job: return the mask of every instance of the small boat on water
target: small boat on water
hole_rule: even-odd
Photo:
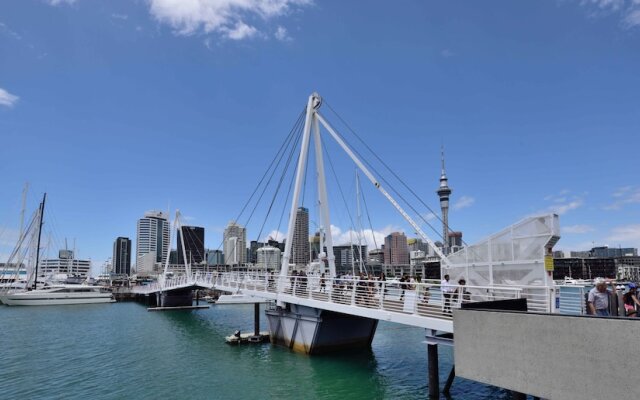
[[[239,331],[237,331],[232,335],[225,337],[225,342],[232,345],[236,345],[250,343],[261,343],[269,341],[270,333],[267,331],[263,331],[256,335],[253,333],[242,333]]]
[[[241,293],[235,293],[237,294],[223,295],[219,296],[218,300],[208,300],[208,302],[216,304],[246,304],[265,303],[266,299],[251,296]]]
[[[50,305],[92,304],[103,303],[111,303],[115,301],[111,292],[100,286],[78,285],[56,285],[52,286],[45,286],[44,288],[24,291],[11,291],[0,294],[0,301],[5,304],[11,306],[27,306]]]

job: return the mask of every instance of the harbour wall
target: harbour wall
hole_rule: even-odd
[[[640,319],[593,317],[459,309],[454,311],[453,317],[455,336],[455,368],[457,376],[531,395],[551,399],[563,399],[598,398],[602,399],[625,398],[632,394],[640,394],[640,382],[635,375],[640,355],[637,334],[640,328]]]

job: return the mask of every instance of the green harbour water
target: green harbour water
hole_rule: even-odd
[[[2,329],[0,336],[0,399],[424,399],[428,397],[427,378],[427,356],[423,329],[381,322],[374,339],[371,351],[310,357],[268,344],[228,346],[223,339],[239,328],[244,332],[253,331],[253,305],[214,305],[209,309],[194,311],[149,312],[139,303],[125,302],[105,305],[18,307],[0,306]],[[451,395],[452,399],[507,399],[510,395],[506,391],[456,377]],[[453,361],[452,349],[440,345],[440,378],[443,386]],[[261,313],[261,330],[268,330],[265,314]]]

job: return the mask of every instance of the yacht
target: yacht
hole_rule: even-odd
[[[0,294],[0,301],[5,304],[10,306],[41,305],[61,305],[82,304],[111,303],[115,301],[111,292],[100,286],[78,285],[53,285],[37,289],[25,291],[11,291]]]

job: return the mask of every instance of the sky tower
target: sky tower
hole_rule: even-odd
[[[442,169],[441,173],[439,189],[438,188],[437,193],[440,199],[440,204],[442,213],[443,233],[442,231],[443,243],[443,253],[448,254],[449,252],[448,217],[449,201],[449,197],[452,191],[448,186],[448,182],[445,171],[444,148],[443,146],[441,149],[441,163]]]

